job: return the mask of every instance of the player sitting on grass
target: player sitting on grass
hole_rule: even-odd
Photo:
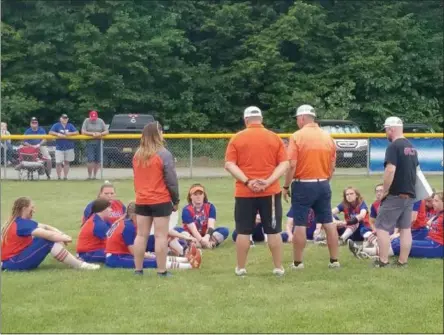
[[[65,245],[73,240],[70,237],[54,227],[36,222],[32,218],[35,211],[34,205],[31,199],[27,197],[20,197],[14,201],[11,215],[9,219],[2,229],[2,239],[1,250],[2,270],[16,271],[31,270],[37,268],[43,261],[49,253],[57,260],[73,268],[88,270],[96,270],[100,268],[100,265],[90,264],[79,260],[65,249]]]
[[[190,187],[187,198],[188,204],[182,209],[182,217],[183,229],[196,239],[198,247],[207,248],[213,248],[219,246],[228,237],[229,229],[225,227],[215,227],[216,221],[216,209],[214,205],[208,201],[208,197],[203,186],[200,184],[194,184]],[[181,229],[176,229],[177,231],[181,231]]]
[[[124,204],[119,200],[115,199],[116,197],[116,193],[115,188],[109,181],[105,181],[105,183],[101,186],[97,199],[103,199],[111,201],[111,206],[108,221],[112,223],[125,216],[126,209]],[[91,210],[93,201],[86,206],[82,219],[82,226],[87,219],[91,216]]]
[[[419,258],[444,258],[444,234],[443,211],[443,193],[442,192],[435,194],[433,200],[433,206],[437,214],[429,220],[428,224],[430,227],[427,236],[422,240],[413,240],[409,256]],[[349,249],[358,259],[378,257],[379,251],[377,244],[377,242],[375,247],[367,248],[361,246],[357,246],[353,241],[349,241]],[[391,248],[389,252],[389,256],[399,255],[400,249],[400,242],[399,238],[396,238],[391,241]]]
[[[314,211],[310,208],[308,216],[308,221],[306,229],[306,240],[312,240],[313,242],[317,242],[325,240],[325,234],[322,228],[322,224],[317,224]],[[293,217],[294,217],[292,208],[290,207],[289,212],[288,210],[287,217],[286,232],[283,232],[282,235],[288,236],[287,241],[285,241],[283,236],[283,241],[285,242],[292,242],[293,238],[294,226],[294,221]]]
[[[135,202],[128,204],[126,218],[118,221],[111,227],[108,233],[108,238],[106,242],[106,259],[105,263],[108,267],[117,268],[134,268],[134,243],[137,228],[135,222],[136,218],[135,209]],[[167,257],[167,269],[186,269],[199,268],[201,264],[201,252],[192,244],[186,254],[186,257]],[[154,254],[146,252],[143,264],[143,268],[157,268],[156,258]]]
[[[111,212],[111,201],[100,198],[92,202],[91,211],[91,215],[81,227],[78,238],[77,245],[77,257],[88,262],[105,262],[105,249],[107,233],[111,225],[107,220],[110,212]]]
[[[334,223],[336,223],[339,235],[339,243],[344,245],[349,238],[355,241],[362,241],[362,238],[360,234],[360,227],[370,227],[368,220],[368,208],[359,191],[355,188],[351,187],[347,187],[343,192],[343,200],[337,207],[333,208],[332,213],[335,217],[339,213],[343,212],[345,221],[334,219]]]
[[[372,204],[370,209],[369,222],[369,227],[364,226],[360,228],[360,233],[363,239],[363,245],[367,247],[371,247],[376,240],[376,232],[375,225],[376,219],[384,192],[383,191],[383,184],[377,184],[375,187],[375,200]]]

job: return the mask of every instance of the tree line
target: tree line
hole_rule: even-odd
[[[96,109],[107,123],[115,113],[150,113],[177,132],[232,132],[242,127],[242,109],[249,105],[256,105],[264,110],[266,125],[274,129],[293,130],[295,125],[291,117],[295,107],[305,102],[315,106],[321,118],[354,120],[366,131],[379,130],[384,119],[390,115],[398,115],[408,122],[425,122],[440,130],[443,125],[443,1],[361,1],[339,0],[295,1],[291,0],[261,1],[206,0],[202,1],[76,0],[53,1],[3,0],[2,5],[1,38],[2,100],[2,121],[7,121],[11,130],[24,127],[31,116],[37,116],[42,124],[52,124],[63,113],[68,114],[74,123],[80,124],[90,109]]]

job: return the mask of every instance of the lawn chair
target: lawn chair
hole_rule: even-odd
[[[26,146],[22,146],[18,151],[18,163],[15,168],[18,172],[20,180],[34,180],[34,173],[37,172],[37,178],[39,181],[41,175],[45,174],[45,162],[40,156],[40,149]]]

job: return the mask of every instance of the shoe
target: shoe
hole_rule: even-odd
[[[350,251],[357,259],[361,259],[360,254],[361,250],[362,252],[362,247],[360,247],[354,243],[355,242],[349,239],[347,242],[348,242],[348,247]]]
[[[236,266],[235,270],[235,274],[238,276],[244,276],[248,273],[247,272],[245,268],[239,269]]]
[[[255,245],[254,241],[250,240],[250,248],[255,247]]]
[[[159,272],[157,272],[157,275],[160,277],[171,277],[173,276],[171,272],[166,271],[161,273]]]
[[[373,267],[378,268],[391,267],[391,264],[389,262],[385,263],[381,262],[379,258],[377,258],[373,263]]]
[[[292,262],[290,268],[293,270],[300,270],[304,269],[304,264],[302,263],[298,264],[297,266],[293,263]]]
[[[400,263],[398,259],[394,265],[394,267],[399,268],[406,268],[408,267],[408,263]]]
[[[202,255],[202,251],[200,249],[197,254],[190,260],[190,263],[193,269],[199,269],[201,265],[202,260],[201,253]]]
[[[279,277],[284,275],[285,274],[285,270],[282,268],[275,268],[272,273],[275,275]]]
[[[96,270],[100,269],[100,265],[96,264],[88,263],[84,262],[80,265],[80,269],[85,270]]]
[[[338,243],[339,246],[343,246],[347,244],[347,240],[345,240],[341,238],[339,238]]]
[[[135,270],[134,273],[134,275],[143,275],[143,270]]]
[[[321,240],[319,241],[315,241],[314,244],[321,246],[327,246],[327,241],[325,240]]]
[[[337,260],[336,262],[330,263],[328,265],[329,268],[335,269],[340,268],[340,264]]]
[[[202,253],[197,248],[195,243],[191,243],[186,252],[185,256],[190,262],[197,254],[201,254],[199,255],[202,256]]]

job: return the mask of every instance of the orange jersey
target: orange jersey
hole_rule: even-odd
[[[296,161],[295,179],[330,179],[332,172],[334,163],[336,160],[336,147],[333,138],[319,127],[317,123],[310,123],[294,133],[289,140],[288,150],[287,148],[288,159],[292,161]]]
[[[427,224],[426,208],[424,199],[420,201],[416,202],[413,206],[413,211],[417,211],[417,216],[415,221],[412,224],[411,229],[420,229],[426,226]]]
[[[135,155],[133,159],[134,185],[136,196],[136,204],[141,205],[151,205],[169,202],[176,204],[179,202],[179,194],[177,177],[175,167],[174,159],[170,152],[164,148],[158,151],[156,154],[149,158],[147,162],[139,162]]]
[[[113,223],[126,214],[126,206],[119,200],[111,200],[111,212],[108,218],[107,219],[108,222]],[[86,206],[82,219],[82,223],[83,225],[86,221],[91,215],[92,205],[94,201],[92,201]]]
[[[443,211],[442,211],[436,215],[433,220],[428,234],[428,238],[441,245],[444,245],[444,232]]]
[[[249,179],[265,179],[269,178],[277,166],[281,163],[287,160],[284,144],[277,134],[267,129],[262,124],[248,125],[246,129],[239,132],[231,138],[226,150],[225,161],[235,163]],[[237,179],[235,187],[235,197],[262,197],[276,194],[281,191],[279,180],[268,187],[264,192],[254,193],[245,185]]]
[[[132,254],[129,250],[128,246],[133,245],[136,235],[136,227],[132,220],[123,220],[118,222],[113,224],[113,225],[108,232],[107,236],[106,247],[106,253],[117,254],[115,255]]]
[[[78,237],[77,246],[77,253],[91,252],[102,249],[105,249],[106,243],[107,233],[110,227],[110,224],[102,219],[99,215],[93,214],[82,226]]]
[[[1,249],[1,260],[5,261],[21,253],[25,249],[31,245],[33,241],[32,232],[38,227],[38,223],[32,220],[22,218],[18,217],[11,224],[7,231],[5,238],[2,240]]]

